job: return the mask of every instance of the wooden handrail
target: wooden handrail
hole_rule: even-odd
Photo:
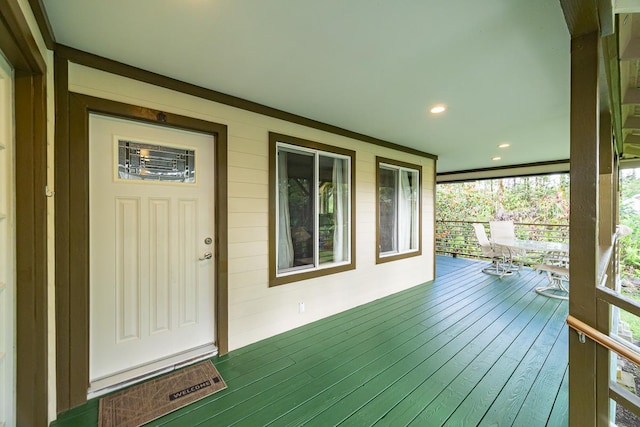
[[[638,365],[640,365],[640,354],[627,347],[605,334],[574,317],[570,315],[567,318],[567,325],[578,332],[583,334],[593,341],[603,346]]]

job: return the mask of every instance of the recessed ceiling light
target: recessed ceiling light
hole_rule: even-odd
[[[445,111],[446,110],[446,106],[442,104],[439,104],[434,106],[429,111],[434,114],[439,114]]]
[[[496,156],[492,158],[493,161],[497,161],[502,159],[501,158],[500,156]]]
[[[502,143],[498,145],[498,148],[506,148],[510,146],[510,143]]]

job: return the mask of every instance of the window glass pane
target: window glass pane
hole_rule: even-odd
[[[418,175],[417,171],[412,171],[402,170],[401,175],[400,208],[399,221],[400,251],[414,250],[418,248],[418,200],[419,202],[418,191],[419,186],[418,179]]]
[[[313,155],[280,150],[278,154],[278,185],[279,189],[278,218],[279,231],[278,236],[278,271],[285,271],[292,268],[297,268],[314,265],[314,207],[315,195],[313,190],[314,186],[314,159]]]
[[[379,172],[379,215],[380,253],[397,252],[397,202],[398,198],[397,189],[398,170],[380,167]]]
[[[378,163],[379,229],[379,254],[385,256],[404,253],[419,250],[420,234],[420,226],[419,222],[420,202],[420,174],[418,170],[393,165]]]
[[[275,252],[275,262],[269,266],[270,286],[288,283],[300,279],[321,276],[355,268],[352,252],[352,186],[351,177],[355,166],[352,162],[356,152],[296,139],[294,143],[274,139],[275,134],[270,134],[270,161],[276,164],[276,173],[270,176],[270,203],[275,204],[275,214],[270,216],[270,253]],[[275,189],[275,200],[271,199]]]
[[[349,190],[348,186],[349,166],[347,160],[321,155],[319,159],[319,219],[319,257],[320,263],[341,262],[349,259],[348,241],[349,237]]]

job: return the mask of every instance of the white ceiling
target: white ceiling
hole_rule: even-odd
[[[44,5],[58,43],[181,80],[377,138],[438,155],[438,172],[453,171],[564,159],[569,158],[570,40],[559,0],[128,0],[44,0]],[[446,103],[449,110],[436,118],[427,111],[435,103]],[[512,143],[508,149],[496,148],[502,142]],[[495,155],[503,156],[501,161],[490,160]]]

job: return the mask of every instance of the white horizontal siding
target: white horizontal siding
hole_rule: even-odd
[[[228,126],[228,151],[229,303],[229,346],[231,350],[270,336],[424,282],[433,278],[433,174],[434,162],[428,159],[238,109],[73,64],[69,70],[70,90],[224,124]],[[356,270],[268,288],[268,135],[270,131],[294,136],[356,151]],[[423,256],[375,265],[376,155],[421,165],[423,169]],[[305,313],[298,314],[298,302],[305,302]]]
[[[240,242],[257,241],[268,241],[268,228],[264,226],[258,227],[241,227],[229,228],[229,241],[242,243]]]

